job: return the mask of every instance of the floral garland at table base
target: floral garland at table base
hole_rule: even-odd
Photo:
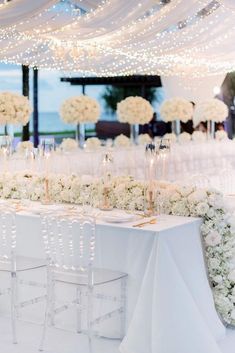
[[[197,189],[194,187],[184,187],[169,183],[155,182],[155,203],[161,205],[163,213],[181,216],[186,216],[201,217],[203,221],[201,228],[201,232],[203,237],[209,277],[214,297],[216,307],[225,324],[229,324],[235,326],[235,216],[231,215],[224,204],[222,195],[214,189]],[[78,204],[83,204],[83,201],[89,196],[93,206],[97,207],[99,203],[101,184],[98,180],[84,179],[74,175],[70,176],[60,175],[49,175],[49,183],[50,197],[55,202],[64,202]],[[0,174],[0,197],[3,198],[41,200],[44,196],[44,190],[45,178],[37,174],[21,173],[9,174],[11,173]],[[144,210],[146,183],[142,181],[135,180],[131,177],[114,177],[110,184],[110,200],[113,206],[120,209],[131,210]]]

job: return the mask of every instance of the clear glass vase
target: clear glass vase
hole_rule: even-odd
[[[209,140],[213,140],[215,137],[215,122],[210,120],[208,120],[207,123],[207,139]]]
[[[130,124],[130,137],[132,144],[137,145],[138,143],[139,129],[139,125],[137,124]]]
[[[174,120],[176,121],[172,121],[172,133],[175,133],[176,136],[179,136],[181,132],[180,120],[178,119]]]
[[[84,148],[85,140],[85,123],[79,123],[78,125],[77,123],[76,130],[76,140],[79,146],[79,147],[83,149]]]
[[[14,125],[10,124],[6,124],[4,127],[4,129],[5,135],[10,136],[13,140],[14,138]]]

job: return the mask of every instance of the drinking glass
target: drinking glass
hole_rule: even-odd
[[[163,138],[159,141],[158,142],[158,161],[161,177],[160,175],[160,179],[165,180],[167,179],[167,169],[169,163],[169,159],[171,148],[171,143],[170,139]]]
[[[39,149],[41,153],[41,155],[47,158],[55,151],[55,139],[53,138],[41,138],[40,141]]]
[[[4,136],[0,136],[0,147],[2,151],[5,156],[10,156],[12,152],[12,139],[11,137],[7,135],[2,135]]]

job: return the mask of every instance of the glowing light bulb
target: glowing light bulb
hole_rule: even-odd
[[[215,96],[216,95],[220,94],[221,90],[220,87],[216,86],[213,88],[213,92]]]

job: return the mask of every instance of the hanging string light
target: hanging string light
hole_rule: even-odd
[[[229,50],[226,55],[220,53],[220,46],[231,43],[235,30],[232,17],[227,9],[217,0],[206,0],[192,1],[191,5],[187,4],[186,0],[164,1],[155,2],[151,0],[137,2],[133,0],[105,0],[101,1],[88,11],[84,7],[85,1],[76,2],[64,0],[30,16],[25,20],[4,28],[0,28],[0,43],[1,47],[0,60],[7,63],[25,64],[48,69],[78,71],[84,75],[90,74],[106,76],[138,74],[160,74],[169,75],[176,74],[185,76],[190,74],[197,77],[201,75],[230,71],[234,68],[235,58]],[[216,54],[208,60],[212,52]]]

